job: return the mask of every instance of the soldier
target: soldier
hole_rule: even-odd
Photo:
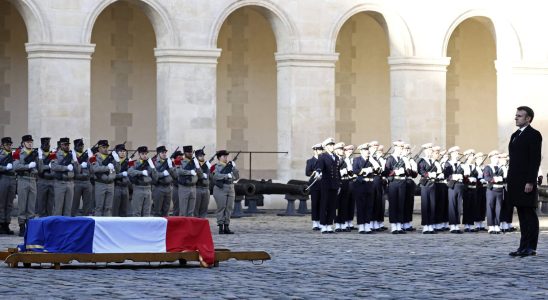
[[[357,175],[357,177],[354,183],[353,191],[352,195],[356,204],[358,231],[359,234],[369,234],[373,233],[371,226],[373,215],[373,193],[374,167],[370,160],[369,144],[365,143],[358,146],[358,150],[361,155],[353,160],[353,173]]]
[[[463,215],[462,222],[464,225],[464,232],[478,232],[474,225],[477,201],[476,186],[477,188],[477,172],[474,172],[474,167],[475,165],[474,160],[475,150],[469,149],[463,152],[463,157],[464,163],[461,164],[461,168],[463,169],[463,173],[464,177],[463,182],[465,186],[463,200]]]
[[[198,160],[199,165],[202,175],[198,179],[196,185],[196,205],[194,210],[194,214],[196,217],[205,218],[207,215],[210,197],[209,184],[210,172],[211,166],[209,162],[205,160],[205,155],[204,150],[200,149],[195,152],[196,159]]]
[[[377,141],[372,141],[369,143],[370,154],[369,161],[371,162],[373,170],[372,199],[373,203],[372,214],[372,220],[370,224],[372,231],[383,231],[387,229],[384,225],[385,210],[384,189],[385,181],[382,175],[386,160],[381,156],[383,155],[382,148]]]
[[[334,233],[332,226],[334,221],[337,202],[337,194],[341,186],[340,162],[338,156],[334,154],[334,149],[335,143],[333,138],[328,138],[321,144],[325,150],[318,158],[316,166],[316,171],[321,177],[320,223],[322,234],[330,233]]]
[[[354,182],[357,176],[353,172],[353,160],[354,162],[353,153],[355,148],[354,145],[347,145],[344,149],[344,156],[345,156],[344,160],[348,170],[348,174],[350,178],[348,191],[349,194],[346,208],[345,209],[346,213],[345,214],[346,227],[348,232],[357,229],[353,226],[353,222],[355,211],[356,204],[354,200],[353,195]]]
[[[458,159],[460,154],[460,149],[458,146],[454,146],[447,151],[450,157],[450,159],[444,163],[444,169],[445,177],[448,178],[448,196],[449,202],[448,210],[450,230],[451,233],[460,234],[462,233],[459,226],[461,222],[461,216],[465,192],[465,186],[463,182],[464,178],[464,172]]]
[[[82,199],[82,216],[91,216],[95,207],[93,198],[92,197],[92,191],[93,187],[90,180],[91,176],[90,170],[91,164],[90,166],[89,158],[93,156],[91,149],[84,150],[84,144],[83,139],[74,139],[74,151],[76,154],[78,162],[80,166],[79,170],[75,172],[74,183],[74,193],[71,211],[71,216],[77,216],[80,205],[80,199]]]
[[[435,146],[431,149],[433,150],[432,156],[437,171],[437,175],[435,185],[436,190],[435,213],[435,222],[434,229],[436,232],[449,230],[449,226],[448,221],[449,221],[448,212],[448,192],[447,179],[445,175],[443,166],[445,162],[444,157],[446,151],[442,151],[440,146]]]
[[[153,216],[162,217],[167,217],[168,215],[171,202],[173,177],[175,177],[174,171],[171,159],[167,155],[167,150],[165,146],[160,146],[156,148],[157,154],[154,163],[158,178],[155,182],[152,195],[154,211],[153,212]]]
[[[75,152],[70,150],[70,142],[69,138],[60,138],[60,147],[56,153],[56,159],[51,162],[51,169],[55,176],[54,191],[55,202],[54,207],[54,215],[65,216],[70,216],[74,192],[74,174],[79,171],[79,166]]]
[[[512,232],[516,230],[512,225],[513,216],[514,212],[514,207],[509,199],[507,190],[505,185],[503,193],[503,197],[501,209],[500,222],[500,227],[502,232]],[[503,179],[503,183],[506,184],[506,180],[508,172],[508,160],[509,158],[507,153],[501,153],[499,157],[499,166],[502,172]]]
[[[421,177],[419,183],[421,190],[421,224],[423,228],[422,234],[435,234],[434,228],[435,220],[435,210],[436,198],[435,183],[438,173],[432,156],[433,150],[433,143],[422,144],[424,156],[418,160],[418,172]]]
[[[184,157],[176,171],[179,187],[179,202],[180,216],[187,216],[191,217],[194,216],[194,211],[196,200],[196,183],[198,179],[203,174],[197,174],[202,172],[197,168],[198,164],[193,157],[193,150],[192,146],[184,146],[183,149]]]
[[[391,231],[393,234],[406,233],[403,229],[402,224],[404,221],[404,209],[407,191],[405,162],[402,157],[403,147],[404,149],[404,143],[400,141],[395,141],[393,144],[394,152],[387,158],[385,167],[384,174],[388,179],[389,183],[388,188],[389,210],[389,221],[391,224]]]
[[[217,217],[217,222],[219,229],[219,234],[233,234],[229,227],[230,219],[233,209],[235,196],[234,181],[239,179],[239,172],[234,161],[227,162],[229,153],[225,150],[221,150],[216,152],[216,155],[218,162],[215,166],[213,173],[214,184],[213,195],[217,205],[217,209],[216,213]]]
[[[341,181],[341,187],[339,192],[337,196],[336,211],[335,224],[335,232],[339,232],[346,231],[347,227],[346,221],[348,212],[347,211],[349,204],[349,196],[350,198],[349,186],[351,179],[351,175],[352,170],[350,166],[346,163],[344,149],[346,146],[344,142],[340,142],[335,144],[334,148],[334,152],[337,157],[340,164],[339,166]]]
[[[483,175],[484,179],[487,183],[486,200],[487,198],[487,218],[488,232],[491,234],[498,234],[501,232],[500,227],[500,217],[503,198],[504,183],[503,172],[500,168],[499,161],[499,157],[500,153],[496,150],[494,150],[489,153],[488,157],[491,163],[485,167]]]
[[[133,193],[131,202],[132,204],[132,212],[135,217],[143,216],[147,217],[151,215],[151,185],[158,180],[158,175],[152,159],[148,158],[148,148],[145,146],[140,146],[137,150],[139,158],[134,165],[129,168],[128,172],[130,180],[133,185]]]
[[[316,231],[320,230],[320,186],[319,181],[320,179],[318,175],[315,171],[316,164],[319,155],[323,152],[323,148],[321,144],[316,144],[312,147],[313,153],[313,157],[307,160],[306,163],[305,175],[310,178],[308,184],[310,192],[311,200],[311,207],[312,229]]]
[[[112,211],[114,191],[114,182],[117,172],[120,168],[118,162],[119,158],[115,150],[109,154],[108,151],[109,144],[107,140],[99,140],[97,144],[98,146],[98,152],[92,161],[92,173],[94,177],[95,186],[94,190],[95,196],[95,216],[112,216]]]
[[[477,203],[475,207],[476,208],[475,217],[475,228],[479,231],[487,231],[484,223],[486,215],[486,182],[483,177],[483,169],[484,171],[483,162],[485,161],[486,157],[483,152],[479,152],[474,155],[474,167],[471,172],[472,176],[475,174],[477,178],[476,193],[476,199]]]
[[[14,170],[17,175],[17,184],[18,206],[19,212],[18,221],[20,229],[19,236],[24,236],[26,229],[26,222],[30,219],[34,218],[35,214],[36,190],[36,176],[38,172],[37,167],[38,157],[38,153],[37,149],[33,149],[33,139],[31,135],[26,135],[22,137],[22,147],[15,152],[14,157],[14,161],[13,166]]]
[[[0,234],[14,235],[14,232],[10,230],[9,226],[11,222],[11,214],[13,207],[13,203],[16,192],[16,176],[13,167],[13,154],[11,148],[13,143],[11,137],[5,137],[1,138],[2,148],[0,151]]]
[[[37,191],[36,204],[36,214],[40,217],[50,216],[53,214],[54,202],[54,173],[51,171],[50,164],[56,157],[56,153],[50,149],[50,137],[41,137],[41,145],[38,151],[39,156],[38,165]]]
[[[114,191],[112,211],[113,216],[127,217],[132,215],[130,202],[129,191],[130,181],[128,175],[129,164],[130,164],[129,160],[127,157],[127,151],[124,144],[119,144],[115,146],[115,150],[118,155],[120,159],[120,170],[116,174],[114,182]]]
[[[172,215],[175,216],[179,216],[180,212],[179,203],[179,194],[178,183],[176,179],[172,184],[172,206],[173,210]],[[178,166],[180,165],[183,158],[183,154],[180,150],[175,150],[170,157],[174,166]]]
[[[406,174],[406,199],[404,205],[404,217],[402,227],[403,231],[413,231],[417,230],[411,224],[413,215],[414,205],[414,201],[416,186],[414,179],[418,174],[418,167],[416,162],[411,156],[411,148],[409,144],[405,144],[402,154],[402,158],[404,162]]]

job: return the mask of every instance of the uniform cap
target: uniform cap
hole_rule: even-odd
[[[188,146],[183,146],[183,152],[186,153],[192,153],[193,151],[193,147],[190,145],[186,145]]]
[[[110,147],[109,146],[108,140],[99,140],[97,143],[98,146],[106,147]]]
[[[216,156],[218,160],[221,156],[229,155],[229,152],[226,150],[220,150],[216,152]]]
[[[475,152],[475,150],[473,149],[469,149],[465,151],[464,150],[463,155],[467,155],[474,154]]]
[[[431,143],[425,143],[427,144],[423,144],[421,147],[424,149],[428,149],[433,147],[433,144]]]
[[[70,139],[67,137],[63,137],[65,138],[60,138],[60,141],[59,139],[60,144],[70,144]]]
[[[73,142],[75,147],[76,146],[83,146],[84,144],[84,143],[83,139],[76,139]]]
[[[369,144],[367,143],[363,143],[365,144],[362,144],[357,147],[357,150],[365,150],[369,148]]]
[[[434,151],[441,151],[441,147],[439,146],[433,146],[432,149]]]
[[[494,156],[498,156],[500,154],[498,150],[495,150],[491,151],[488,155],[489,158]]]
[[[411,148],[410,144],[404,144],[404,149],[411,149]]]
[[[474,158],[484,157],[485,156],[483,152],[477,152],[474,156]]]
[[[200,149],[199,149],[195,151],[195,156],[205,156],[205,154],[204,150]]]
[[[385,148],[384,147],[383,145],[379,145],[377,151],[381,151]]]
[[[338,142],[340,143],[336,143],[334,146],[334,149],[342,149],[346,146],[344,142]]]
[[[156,148],[156,152],[158,153],[167,152],[167,150],[165,146],[160,146]]]
[[[404,142],[402,141],[401,141],[397,140],[399,141],[394,141],[393,144],[394,146],[398,146],[402,147],[404,146]]]
[[[500,153],[499,158],[507,159],[509,155],[507,154],[509,153]]]
[[[42,137],[41,139],[40,137],[41,144],[46,144],[50,143],[51,138],[49,137]]]
[[[379,146],[379,142],[375,140],[373,141],[372,141],[368,143],[370,147],[371,146]]]
[[[454,152],[458,152],[460,151],[460,147],[456,146],[449,148],[447,152],[448,154]]]
[[[317,143],[319,144],[316,144],[312,146],[312,150],[323,150],[322,144],[321,143]]]
[[[344,147],[345,152],[346,151],[348,151],[352,150],[352,152],[355,148],[355,146],[353,145],[348,145]]]
[[[123,151],[127,151],[127,150],[124,144],[119,144],[115,146],[115,151],[118,152]]]
[[[335,144],[335,140],[332,138],[328,138],[322,142],[322,147],[324,147],[324,148],[328,145],[333,144],[333,145]]]
[[[22,138],[22,142],[29,142],[33,141],[33,139],[31,135],[24,135]]]
[[[137,148],[138,153],[148,153],[148,147],[146,146],[141,146]]]
[[[11,137],[3,137],[1,140],[2,144],[13,144]]]

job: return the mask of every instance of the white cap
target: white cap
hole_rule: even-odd
[[[393,144],[395,146],[399,146],[403,147],[404,146],[404,142],[399,140],[398,141],[394,141]]]
[[[357,151],[358,150],[368,149],[369,148],[369,144],[367,143],[365,143],[360,145],[357,147]]]
[[[341,149],[345,147],[346,146],[344,142],[340,142],[335,144],[334,149]]]
[[[469,149],[465,151],[464,150],[463,155],[467,155],[474,154],[475,152],[475,150],[473,149]]]
[[[322,142],[322,147],[324,147],[324,149],[327,145],[331,144],[335,144],[335,140],[332,138],[328,138]]]
[[[488,155],[489,158],[493,156],[499,156],[500,154],[498,150],[495,150],[491,151]]]
[[[448,154],[454,152],[458,152],[460,151],[460,147],[459,146],[455,146],[450,148],[449,148],[447,152]]]
[[[441,151],[441,147],[439,146],[433,146],[432,149],[434,151]]]
[[[352,152],[355,148],[355,146],[350,144],[350,145],[345,146],[344,149],[346,151],[352,150]]]
[[[371,146],[379,146],[379,142],[375,140],[373,141],[372,141],[368,143],[370,147]]]
[[[432,148],[433,146],[433,144],[431,143],[425,143],[427,144],[423,144],[421,147],[425,149]]]

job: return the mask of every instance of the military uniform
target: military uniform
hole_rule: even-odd
[[[310,178],[308,183],[311,199],[311,208],[312,230],[320,230],[320,185],[319,180],[316,172],[315,174],[317,160],[318,160],[316,152],[315,155],[311,158],[306,161],[305,175]],[[323,151],[321,144],[317,144],[312,147],[313,151]]]
[[[500,155],[496,150],[489,153],[489,158],[492,158],[492,164],[488,165],[484,168],[483,175],[484,179],[487,183],[486,197],[487,201],[487,218],[488,232],[492,234],[497,234],[501,232],[500,227],[500,218],[503,198],[504,182],[502,171],[498,165],[496,159],[492,157]]]
[[[114,181],[119,170],[120,166],[115,160],[112,154],[106,154],[99,153],[95,154],[91,169],[94,177],[95,211],[95,216],[112,216],[112,211],[114,191]],[[108,141],[104,140],[100,140],[97,146],[104,147],[109,147]]]
[[[407,193],[405,162],[398,152],[394,152],[394,154],[389,156],[386,161],[384,172],[384,176],[389,179],[388,189],[389,211],[389,221],[391,224],[391,232],[395,234],[400,233],[405,233],[402,225],[404,221],[404,209]],[[393,143],[395,147],[399,147],[403,150],[404,143],[398,141]]]
[[[196,204],[194,214],[196,217],[205,218],[207,215],[210,197],[210,192],[209,188],[210,182],[209,183],[211,173],[210,170],[211,166],[208,161],[202,161],[198,160],[199,165],[202,175],[198,177],[196,185]],[[205,154],[202,149],[195,152],[196,157],[203,157]]]
[[[158,178],[156,169],[150,157],[148,160],[144,160],[138,159],[133,166],[129,167],[128,174],[133,186],[133,191],[131,203],[132,203],[132,212],[135,217],[143,216],[147,217],[151,215],[152,200],[151,195],[152,191],[151,187],[153,183]],[[139,154],[148,153],[148,149],[146,146],[142,146],[137,149]]]
[[[51,162],[56,159],[56,154],[50,151],[50,137],[45,137],[41,139],[40,155],[38,162],[37,194],[36,203],[36,214],[40,217],[50,216],[53,214],[54,202],[54,174],[51,170],[50,165]]]
[[[233,211],[235,195],[234,182],[239,179],[239,172],[233,161],[226,164],[220,162],[215,165],[213,176],[215,184],[213,190],[213,195],[217,205],[216,216],[220,234],[228,234],[233,233],[229,228],[231,215]],[[217,152],[217,156],[218,160],[222,156],[229,155],[228,151],[222,150]]]
[[[451,233],[462,233],[459,227],[461,223],[461,216],[463,209],[463,204],[466,193],[466,187],[464,183],[464,171],[460,163],[455,158],[444,163],[444,173],[446,178],[448,178],[448,211],[450,230]],[[453,147],[448,150],[449,155],[455,152],[458,154],[460,147]]]
[[[201,171],[197,166],[195,159],[190,159],[185,156],[180,165],[176,169],[176,174],[178,183],[179,199],[179,216],[188,216],[190,217],[195,216],[194,209],[196,205],[196,184],[199,178]],[[192,153],[192,146],[183,146],[183,153]]]
[[[172,187],[173,179],[175,176],[174,170],[171,159],[168,157],[164,160],[159,157],[159,153],[167,152],[166,146],[161,146],[156,149],[158,155],[154,163],[158,178],[155,182],[152,194],[153,204],[153,216],[168,216],[172,194]]]
[[[412,227],[412,222],[414,206],[415,192],[417,186],[414,179],[418,176],[418,168],[417,164],[413,159],[409,157],[411,149],[409,144],[405,144],[405,150],[406,152],[402,159],[404,160],[404,166],[406,174],[406,198],[404,204],[404,213],[403,220],[402,229],[406,231],[413,231],[416,229]]]
[[[373,231],[378,231],[385,230],[384,224],[385,212],[385,201],[384,197],[385,191],[385,180],[382,175],[386,161],[382,157],[382,151],[376,150],[379,145],[378,141],[372,141],[368,143],[371,148],[371,154],[368,160],[371,162],[373,170],[372,195],[373,206],[372,210],[372,221],[370,222],[370,226]]]
[[[55,199],[54,210],[54,215],[71,216],[72,203],[74,194],[74,174],[80,171],[80,166],[77,160],[76,153],[70,150],[66,152],[61,149],[58,149],[56,155],[56,159],[52,161],[51,171],[55,173],[54,194]],[[61,143],[62,145],[71,143],[68,138],[61,138]]]
[[[333,153],[327,151],[328,147],[331,147],[335,145],[333,138],[328,138],[321,144],[327,152],[323,153],[318,157],[318,161],[316,165],[316,172],[321,175],[321,180],[320,184],[321,188],[320,215],[321,233],[334,233],[332,226],[334,221],[336,210],[338,192],[341,186],[340,162],[338,156]]]
[[[17,184],[18,206],[19,212],[18,221],[20,228],[19,236],[24,236],[26,228],[26,221],[35,217],[36,189],[36,177],[38,172],[37,168],[38,162],[38,153],[37,149],[28,149],[24,147],[22,149],[18,149],[14,155],[14,161],[13,166],[14,170],[17,175]],[[24,135],[21,142],[33,142],[32,136],[28,135]]]
[[[179,201],[179,190],[178,185],[179,187],[177,180],[174,180],[172,184],[172,215],[175,216],[179,216],[180,214]],[[179,163],[182,158],[181,159],[179,158],[183,155],[181,151],[177,150],[170,156],[174,165],[175,165],[174,161],[177,160]]]
[[[4,137],[2,140],[2,148],[0,151],[0,234],[14,234],[9,228],[11,221],[11,215],[16,192],[16,176],[13,167],[13,156],[11,149],[12,141],[10,137]],[[4,148],[10,149],[8,151]]]
[[[354,187],[352,195],[356,204],[356,208],[358,228],[358,232],[361,234],[368,234],[373,232],[371,227],[373,219],[373,181],[375,176],[373,164],[371,163],[367,144],[363,144],[357,147],[361,154],[361,157],[356,157],[353,161],[353,173],[357,175],[357,177],[353,183]]]
[[[129,161],[127,157],[120,160],[120,170],[116,174],[114,182],[114,191],[112,211],[113,216],[127,217],[132,215],[129,191],[129,188],[131,184],[128,175],[129,165]],[[120,144],[115,147],[115,152],[126,151],[125,146],[126,145]]]
[[[78,171],[75,172],[74,183],[74,190],[73,201],[71,211],[71,216],[77,216],[80,205],[80,200],[82,200],[82,216],[91,216],[95,207],[93,198],[92,197],[92,193],[93,187],[90,180],[91,179],[91,175],[89,158],[93,156],[91,149],[83,151],[84,144],[82,139],[74,140],[74,145],[78,162],[80,166]]]
[[[475,172],[475,166],[472,160],[475,151],[471,149],[464,152],[464,156],[466,157],[466,163],[461,164],[464,173],[464,177],[465,193],[463,199],[463,213],[462,222],[464,225],[464,232],[475,232],[479,231],[474,227],[475,223],[474,222],[476,218],[477,195],[476,191],[477,185],[477,172]]]

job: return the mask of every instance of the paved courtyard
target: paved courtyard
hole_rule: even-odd
[[[105,297],[135,299],[170,298],[238,299],[243,298],[308,299],[354,299],[364,297],[370,298],[443,299],[484,298],[490,299],[548,298],[548,254],[548,218],[542,218],[538,257],[513,258],[506,254],[518,247],[520,233],[493,235],[484,233],[423,235],[418,232],[395,236],[386,232],[360,236],[357,232],[322,235],[310,230],[309,217],[277,217],[274,210],[269,212],[235,220],[230,228],[237,232],[233,235],[218,235],[212,214],[210,221],[216,248],[228,248],[232,250],[265,250],[271,254],[272,260],[256,266],[249,262],[228,261],[220,264],[218,268],[206,269],[195,267],[180,268],[173,264],[157,265],[88,265],[84,267],[67,267],[59,271],[46,268],[12,269],[0,264],[0,293],[3,299],[18,298],[92,298]],[[21,242],[23,238],[0,236],[0,248],[12,247]]]

